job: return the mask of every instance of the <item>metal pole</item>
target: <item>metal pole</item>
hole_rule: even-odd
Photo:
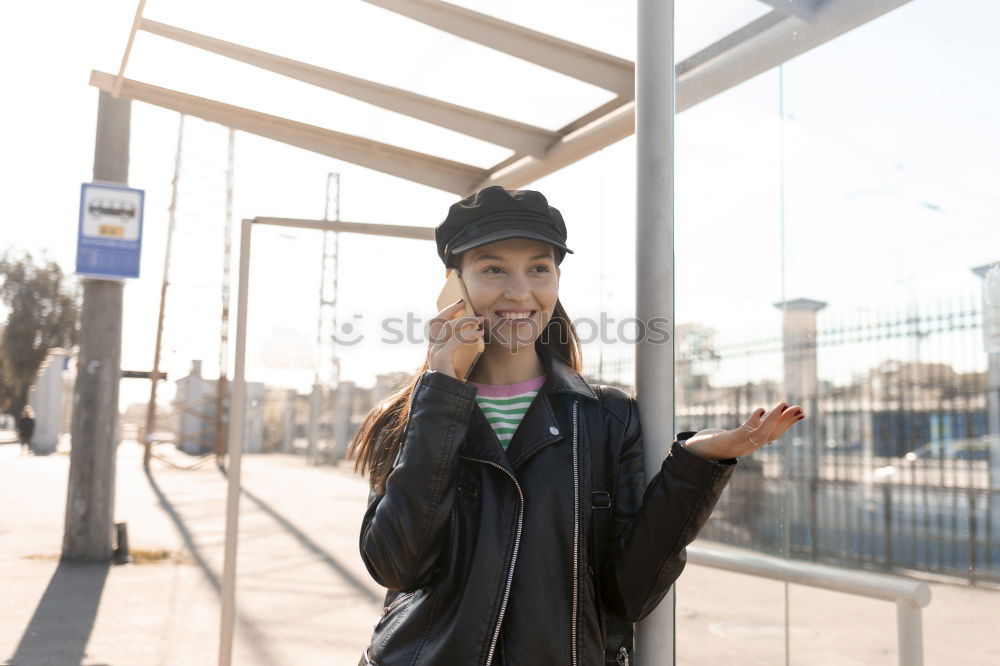
[[[81,323],[78,367],[72,411],[70,464],[62,550],[62,559],[103,563],[111,562],[112,546],[116,456],[118,441],[118,405],[123,303],[123,283],[119,281],[85,278]],[[127,184],[130,134],[130,100],[113,99],[108,92],[100,92],[93,176],[95,181]]]
[[[144,466],[148,466],[151,456],[152,433],[154,432],[156,417],[156,402],[161,354],[162,337],[165,313],[165,304],[169,279],[169,272],[172,244],[175,227],[178,186],[182,161],[182,150],[185,116],[181,114],[179,120],[178,132],[175,156],[175,164],[170,205],[168,211],[168,226],[163,274],[161,285],[160,300],[154,351],[153,367],[150,377],[151,385],[149,402],[147,406],[146,426],[143,438],[144,448]]]
[[[307,462],[310,464],[317,464],[319,423],[323,392],[321,384],[315,383],[312,388],[309,400],[307,435],[308,440],[307,447]]]
[[[235,597],[239,512],[241,458],[243,449],[245,410],[245,368],[250,249],[252,220],[243,220],[241,230],[238,287],[235,357],[235,368],[231,408],[230,433],[227,473],[228,484],[224,563],[222,586],[222,602],[219,657],[219,666],[232,666],[233,636],[236,610]]]
[[[339,262],[339,231],[334,231],[333,236],[333,251],[331,320],[331,338],[333,373],[333,386],[339,385],[340,379],[340,362],[337,352],[335,340],[337,328],[338,286]],[[340,197],[341,189],[339,173],[329,173],[328,178],[328,191],[329,189],[329,179],[334,178],[336,182],[335,220],[340,222]]]
[[[900,599],[896,601],[897,610],[898,654],[898,662],[900,666],[923,666],[922,615],[921,608],[907,600]]]
[[[228,393],[229,327],[231,243],[232,232],[235,147],[235,131],[230,127],[228,135],[228,153],[226,177],[226,211],[225,215],[222,295],[222,313],[219,361],[219,378],[217,384],[215,423],[215,451],[217,462],[221,463],[226,451],[226,438],[228,434],[225,418],[225,400]]]
[[[647,326],[656,317],[668,318],[671,332],[674,328],[673,140],[675,107],[675,73],[673,49],[674,0],[639,0],[637,17],[636,106],[637,184],[636,219],[636,317]],[[648,482],[660,468],[673,440],[674,424],[674,350],[672,334],[668,343],[653,343],[643,336],[636,347],[635,384],[644,436],[645,477]],[[675,591],[672,586],[663,602],[636,627],[636,664],[671,666],[675,663],[674,625]]]
[[[295,420],[295,413],[294,406],[296,395],[296,391],[292,389],[286,390],[283,420],[282,452],[291,453],[294,451],[293,445]]]

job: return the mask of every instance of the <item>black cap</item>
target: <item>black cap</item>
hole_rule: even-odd
[[[555,208],[548,205],[546,198],[539,192],[530,190],[508,190],[498,185],[487,187],[452,205],[445,220],[435,228],[435,238],[439,256],[447,267],[453,256],[478,246],[510,238],[527,238],[548,243],[556,247],[556,264],[560,264],[566,253],[574,253],[565,244],[567,232],[561,213]]]

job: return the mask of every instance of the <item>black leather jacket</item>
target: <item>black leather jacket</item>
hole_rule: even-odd
[[[372,491],[360,534],[360,553],[373,579],[388,589],[384,609],[358,665],[525,666],[604,666],[603,625],[607,611],[636,622],[654,609],[680,574],[686,562],[686,547],[702,529],[735,469],[736,459],[714,462],[696,456],[678,443],[695,432],[679,433],[659,471],[648,485],[644,483],[643,444],[636,401],[621,389],[605,387],[603,431],[593,436],[587,430],[587,411],[600,408],[595,391],[577,372],[556,357],[542,357],[548,375],[505,452],[475,400],[476,387],[442,373],[424,370],[412,396],[412,406],[401,449],[381,496]],[[589,563],[591,514],[590,446],[608,447],[607,442],[621,442],[619,459],[605,466],[614,472],[609,550],[603,574],[596,578]]]

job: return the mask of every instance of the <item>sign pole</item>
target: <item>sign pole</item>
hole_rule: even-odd
[[[123,285],[122,281],[103,279],[85,279],[77,376],[75,385],[71,431],[70,466],[62,552],[62,558],[66,560],[106,563],[111,562],[112,546],[116,455],[118,440],[118,389],[120,373]],[[94,179],[114,183],[127,183],[129,158],[130,103],[128,99],[113,99],[108,92],[100,92],[94,165]]]

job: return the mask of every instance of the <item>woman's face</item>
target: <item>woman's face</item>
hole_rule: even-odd
[[[488,344],[498,344],[513,351],[533,345],[551,318],[557,301],[560,271],[555,262],[555,248],[547,243],[521,238],[513,238],[481,246],[464,252],[461,257],[461,274],[476,314],[488,316],[488,324],[484,341]]]

